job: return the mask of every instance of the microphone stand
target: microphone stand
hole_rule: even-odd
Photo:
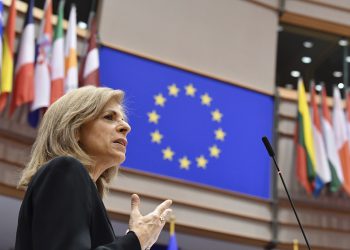
[[[267,137],[265,135],[262,139],[263,142],[270,156],[273,160],[285,190],[291,206],[293,210],[294,214],[296,218],[300,229],[305,240],[307,246],[309,250],[311,250],[311,248],[308,241],[302,225],[297,214],[295,207],[289,193],[287,188],[283,177],[279,167],[277,163],[275,158],[275,154],[271,146]]]

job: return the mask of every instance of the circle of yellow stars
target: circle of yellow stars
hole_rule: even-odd
[[[197,156],[193,162],[185,155],[182,156],[177,159],[180,168],[185,170],[189,170],[191,165],[194,164],[199,168],[206,169],[210,157],[216,159],[220,158],[221,151],[219,147],[215,144],[208,148],[209,154],[209,158],[202,154],[202,155]],[[159,93],[153,96],[154,100],[154,105],[164,109],[168,98],[177,98],[181,92],[181,89],[174,83],[167,86],[167,95],[163,95],[163,93]],[[162,149],[163,160],[172,161],[176,159],[176,154],[169,145]],[[153,124],[158,125],[161,118],[160,114],[155,110],[153,110],[147,113],[148,118],[148,122]],[[191,98],[195,98],[197,94],[197,90],[192,83],[188,83],[184,88],[185,95]],[[161,144],[164,137],[164,135],[157,129],[150,133],[152,143]],[[218,108],[210,111],[212,121],[216,123],[220,124],[223,118],[223,115]],[[213,99],[208,93],[203,93],[205,94],[199,95],[201,105],[211,107]],[[226,132],[220,127],[214,131],[214,139],[220,142],[224,142],[226,136]]]

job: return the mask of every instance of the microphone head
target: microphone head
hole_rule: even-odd
[[[266,149],[268,152],[270,156],[270,157],[274,157],[275,155],[275,154],[270,143],[269,142],[268,138],[265,136],[261,138],[263,139],[262,140],[266,148]]]

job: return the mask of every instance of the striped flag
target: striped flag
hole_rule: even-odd
[[[0,94],[0,112],[2,112],[6,104],[8,96],[12,91],[14,56],[15,33],[16,19],[16,0],[12,0],[7,21],[7,25],[5,31],[3,39],[2,56],[2,69],[1,73]]]
[[[77,57],[77,48],[76,25],[76,8],[74,4],[73,4],[70,11],[68,28],[66,36],[65,51],[65,92],[67,92],[78,87],[78,71],[77,66],[78,68]]]
[[[326,183],[331,182],[331,175],[329,166],[327,158],[326,150],[324,140],[322,133],[321,123],[320,119],[319,108],[316,102],[316,93],[314,83],[312,83],[310,87],[311,95],[311,100],[312,120],[313,136],[315,149],[316,173],[314,195],[318,195]]]
[[[94,15],[91,22],[90,36],[88,44],[88,49],[86,55],[83,60],[80,71],[81,71],[79,83],[80,82],[81,87],[82,86],[90,85],[99,86],[100,82],[99,77],[99,53],[97,43],[97,28],[96,19]]]
[[[37,61],[36,59],[34,78],[34,99],[32,103],[31,112],[40,108],[47,107],[50,105],[50,87],[51,89],[50,71],[49,58],[51,53],[52,37],[52,26],[51,22],[52,18],[52,0],[46,0],[44,10],[44,14],[43,18],[41,22],[38,40],[37,39],[38,50]]]
[[[340,158],[343,174],[344,179],[343,186],[344,190],[350,195],[350,151],[346,125],[346,120],[343,108],[343,105],[340,93],[338,87],[334,87],[333,96],[334,103],[333,112],[333,122],[335,138],[336,147]]]
[[[322,88],[322,97],[321,101],[322,109],[322,113],[321,120],[323,132],[324,137],[326,146],[327,156],[330,168],[332,178],[330,187],[331,191],[335,192],[339,190],[344,180],[342,169],[337,149],[336,145],[334,132],[332,124],[330,112],[327,105],[327,99],[326,90],[324,86]]]
[[[168,245],[167,250],[178,250],[177,242],[176,238],[175,229],[175,221],[173,218],[170,222],[170,237]]]
[[[297,155],[296,168],[298,180],[309,194],[313,191],[313,181],[315,177],[315,154],[312,131],[311,119],[304,86],[302,79],[299,79],[298,84],[298,139],[296,145],[297,149],[296,151]]]
[[[16,108],[26,103],[32,102],[34,98],[34,71],[35,49],[35,29],[32,11],[33,11],[34,0],[30,0],[28,6],[26,17],[20,43],[17,61],[15,71],[14,91],[13,92],[10,109],[10,115],[14,112]]]
[[[64,59],[64,45],[63,26],[64,4],[63,0],[59,2],[58,16],[57,23],[55,27],[54,38],[52,49],[51,66],[51,95],[50,102],[52,103],[62,96],[64,93],[65,64]]]

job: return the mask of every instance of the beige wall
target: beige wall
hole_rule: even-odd
[[[218,1],[206,0],[187,0],[167,1],[157,0],[143,1],[131,0],[127,1],[117,0],[103,0],[101,5],[100,36],[101,42],[143,54],[156,59],[198,71],[234,82],[268,93],[273,94],[274,87],[278,16],[275,11],[253,4],[248,1],[234,0],[222,0]]]

